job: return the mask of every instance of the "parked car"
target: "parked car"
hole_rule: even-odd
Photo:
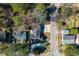
[[[42,44],[35,44],[33,45],[32,46],[32,52],[36,55],[38,55],[42,53],[46,50],[46,47]]]

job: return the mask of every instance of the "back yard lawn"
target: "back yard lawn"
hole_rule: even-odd
[[[70,28],[70,34],[79,34],[78,30],[74,28]]]

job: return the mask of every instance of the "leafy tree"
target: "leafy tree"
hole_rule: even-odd
[[[36,9],[38,11],[43,13],[45,10],[46,9],[44,4],[37,4]]]
[[[31,3],[30,5],[30,3],[28,4],[16,3],[18,4],[15,3],[11,4],[11,6],[13,10],[13,12],[19,12],[21,15],[24,14],[25,11],[27,13],[29,10],[34,9],[35,5],[36,4]]]
[[[21,25],[22,21],[22,18],[19,16],[14,16],[16,17],[12,17],[13,21],[15,26],[17,26]]]
[[[50,4],[43,3],[45,4],[39,3],[41,4],[36,4],[36,9],[37,11],[42,13],[46,13],[48,8],[49,8]]]
[[[47,11],[48,8],[50,4],[37,4],[36,7],[36,12],[35,10],[36,14],[36,19],[38,23],[45,22],[46,19],[48,14]]]
[[[17,12],[22,13],[25,9],[24,5],[25,6],[26,5],[19,3],[12,3],[11,6],[14,12]]]
[[[74,11],[73,10],[71,7],[67,7],[66,5],[64,6],[59,7],[58,12],[58,13],[62,13],[63,17],[63,19],[65,19],[72,15]]]

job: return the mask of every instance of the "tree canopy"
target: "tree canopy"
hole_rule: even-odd
[[[16,4],[17,3],[12,3],[11,6],[14,12],[17,12],[22,13],[25,9],[24,5],[25,6],[26,5],[18,3]]]

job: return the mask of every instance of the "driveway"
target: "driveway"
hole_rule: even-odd
[[[57,29],[56,22],[55,21],[51,21],[51,52],[50,52],[52,56],[58,56],[59,54],[59,50],[57,37]]]

